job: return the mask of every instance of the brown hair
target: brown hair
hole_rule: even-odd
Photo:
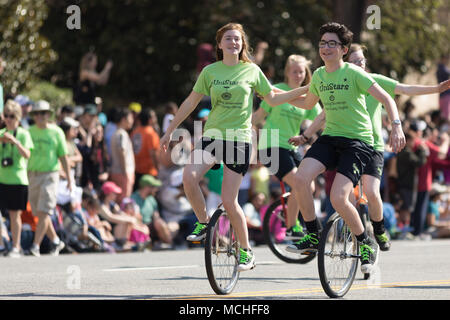
[[[345,60],[348,61],[349,58],[351,54],[355,52],[360,51],[366,52],[367,51],[367,47],[364,45],[356,43],[352,43],[350,47],[347,55]]]
[[[219,44],[223,37],[224,33],[230,30],[237,30],[241,33],[242,41],[242,49],[239,55],[239,60],[246,62],[252,62],[250,58],[249,50],[249,46],[247,36],[244,30],[242,25],[238,23],[229,23],[219,29],[216,33],[216,55],[217,61],[223,60],[223,51],[219,48]]]
[[[295,63],[297,64],[304,65],[305,67],[306,75],[304,80],[301,85],[302,86],[306,85],[310,83],[312,78],[312,74],[310,69],[309,66],[311,65],[311,61],[306,59],[304,56],[300,55],[290,55],[287,59],[285,66],[284,73],[284,80],[286,84],[288,82],[287,73],[290,66],[290,65]]]
[[[350,48],[351,45],[353,40],[353,34],[345,25],[334,22],[330,22],[321,26],[319,30],[320,37],[321,37],[326,33],[335,33],[344,47]],[[343,56],[345,58],[349,55],[348,51],[347,54]]]

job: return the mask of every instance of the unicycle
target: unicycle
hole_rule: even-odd
[[[288,263],[296,263],[303,264],[307,263],[315,258],[316,252],[308,255],[300,255],[296,253],[291,253],[285,250],[286,246],[293,243],[293,240],[287,240],[285,237],[286,228],[287,206],[288,205],[287,201],[291,193],[285,191],[285,187],[283,182],[280,182],[282,193],[282,195],[268,207],[264,216],[263,225],[263,230],[264,238],[271,251],[281,260]],[[299,214],[299,218],[301,218],[301,214]],[[299,221],[302,225],[302,220]]]
[[[338,298],[344,296],[350,288],[355,278],[357,271],[359,259],[359,247],[356,239],[344,221],[338,213],[334,213],[329,219],[321,235],[318,252],[318,263],[319,275],[322,287],[328,296],[332,298]]]
[[[240,246],[236,235],[227,214],[221,204],[211,218],[208,224],[205,242],[205,265],[209,282],[214,292],[220,295],[225,295],[231,293],[237,283],[240,273],[237,269],[239,260],[239,250]]]

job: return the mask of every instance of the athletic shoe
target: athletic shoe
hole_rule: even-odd
[[[255,256],[251,249],[244,249],[240,248],[239,263],[237,269],[239,271],[247,271],[253,269],[255,266]]]
[[[207,226],[207,224],[203,224],[198,222],[196,222],[196,226],[192,233],[186,238],[187,241],[194,242],[203,240],[206,236]]]
[[[320,236],[319,236],[314,233],[307,233],[307,234],[297,242],[288,246],[286,249],[288,252],[301,254],[306,252],[310,253],[317,252],[318,250],[318,246],[320,238]]]
[[[7,256],[11,258],[20,258],[21,256],[20,250],[16,248],[11,248],[13,249],[9,252],[8,252]]]
[[[303,229],[298,220],[297,219],[297,224],[286,231],[285,240],[299,240],[304,237]]]
[[[50,250],[50,255],[54,256],[58,256],[60,251],[63,249],[64,249],[65,245],[63,241],[60,240],[58,244],[57,245],[53,244],[53,247],[51,251]]]
[[[383,234],[377,235],[375,233],[375,239],[379,246],[381,251],[388,251],[390,248],[391,247],[391,243],[387,235],[386,230]]]
[[[372,273],[374,266],[378,263],[379,251],[379,246],[376,242],[369,238],[368,238],[359,243],[360,257],[361,265],[361,272],[365,274],[366,273]]]
[[[30,250],[30,252],[33,256],[38,257],[40,257],[40,248],[38,247],[36,247],[33,245]]]

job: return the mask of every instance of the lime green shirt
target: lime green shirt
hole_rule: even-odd
[[[240,61],[237,65],[231,66],[225,65],[222,61],[218,61],[209,65],[202,70],[194,86],[193,91],[206,95],[211,97],[212,110],[209,114],[204,130],[204,136],[221,140],[246,142],[251,144],[251,119],[253,104],[253,91],[258,92],[262,97],[271,92],[272,88],[270,83],[257,65],[253,63],[247,63]]]
[[[7,157],[11,157],[13,161],[12,166],[4,167],[0,165],[0,183],[10,185],[28,185],[27,168],[28,159],[24,158],[20,153],[17,147],[9,143],[0,143],[0,157],[4,158]],[[20,142],[22,146],[29,150],[33,150],[33,142],[28,131],[18,126],[16,133],[16,139]],[[0,137],[8,130],[5,128],[0,131]],[[8,131],[11,135],[14,131]]]
[[[374,139],[374,149],[378,151],[384,151],[384,142],[382,132],[382,104],[372,96],[370,94],[366,94],[366,103],[369,114],[371,119]],[[372,73],[370,74],[377,83],[393,98],[395,97],[395,89],[399,81],[381,75]]]
[[[291,137],[299,134],[301,125],[304,120],[314,120],[322,110],[319,103],[314,108],[310,110],[301,109],[287,103],[272,107],[263,101],[260,106],[262,108],[268,113],[265,124],[263,128],[263,132],[260,137],[258,147],[259,150],[274,147],[281,147],[292,151],[298,147],[291,145],[288,141]],[[280,83],[273,86],[285,91],[289,91],[293,89],[289,87],[286,83]],[[278,141],[272,141],[271,137],[272,135],[272,130],[278,130]],[[276,134],[274,136],[275,139]]]
[[[330,73],[326,72],[325,66],[319,68],[314,72],[309,91],[321,99],[326,113],[326,123],[323,135],[346,137],[350,139],[357,139],[373,146],[373,136],[372,125],[365,101],[365,94],[375,81],[370,75],[360,68],[349,63],[345,63],[342,67],[335,71]]]
[[[59,158],[68,154],[68,151],[64,133],[61,128],[60,128],[54,124],[49,124],[47,129],[41,129],[34,125],[28,129],[34,144],[34,149],[32,150],[28,165],[28,171],[45,172],[59,171]]]

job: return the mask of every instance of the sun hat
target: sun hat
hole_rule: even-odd
[[[34,105],[30,113],[38,112],[42,111],[53,112],[53,111],[50,107],[50,103],[44,100],[38,100]]]

